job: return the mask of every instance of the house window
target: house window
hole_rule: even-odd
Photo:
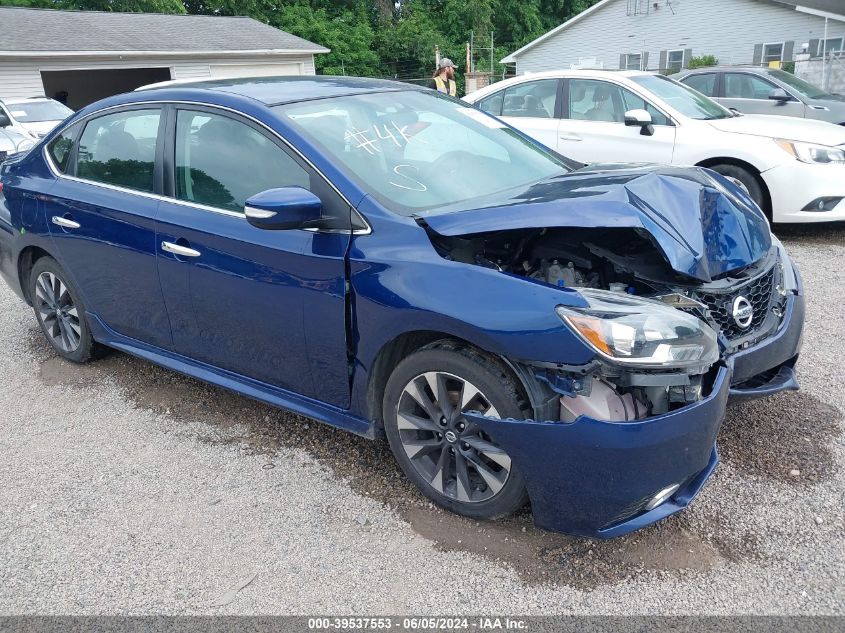
[[[626,57],[625,69],[630,70],[642,70],[642,54],[638,53],[636,54],[627,54]]]
[[[767,66],[772,62],[782,62],[784,43],[780,43],[764,44],[763,48],[762,65]]]
[[[819,40],[817,50],[809,52],[814,56],[819,57],[832,54],[833,53],[841,53],[843,50],[843,37],[825,40]]]
[[[684,49],[679,50],[668,51],[667,57],[666,68],[667,70],[671,70],[676,72],[682,70],[684,63]]]

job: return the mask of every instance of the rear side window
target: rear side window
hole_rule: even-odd
[[[478,102],[478,108],[490,114],[497,116],[501,115],[503,101],[504,91],[500,91],[483,99]]]
[[[255,194],[270,189],[297,185],[310,190],[310,176],[293,158],[266,136],[246,124],[228,117],[207,112],[180,110],[177,115],[176,144],[176,198],[243,214],[246,200]]]
[[[67,173],[72,149],[79,130],[79,125],[74,125],[64,131],[51,142],[48,147],[48,152],[56,168],[62,173]]]
[[[509,88],[505,90],[501,116],[543,118],[550,118],[554,116],[558,84],[558,79],[550,79],[523,83]]]
[[[94,119],[87,124],[80,138],[77,163],[77,177],[146,192],[154,191],[154,171],[156,147],[161,114],[159,109],[124,111]]]
[[[703,94],[710,97],[716,97],[716,78],[716,74],[712,73],[702,74],[692,75],[682,79],[682,83]]]

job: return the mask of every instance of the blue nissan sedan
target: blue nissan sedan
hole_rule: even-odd
[[[795,375],[805,311],[799,273],[752,200],[735,184],[708,170],[647,165],[579,165],[549,150],[493,117],[442,94],[395,82],[347,78],[313,77],[228,80],[156,88],[110,98],[77,112],[27,153],[12,157],[0,166],[0,273],[30,306],[46,338],[60,357],[82,364],[110,347],[372,439],[386,438],[399,466],[424,495],[449,510],[480,520],[505,516],[530,502],[537,526],[601,539],[625,534],[681,510],[693,499],[717,465],[716,437],[729,398],[751,398],[797,387]]]

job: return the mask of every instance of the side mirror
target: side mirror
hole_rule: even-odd
[[[0,128],[3,128],[11,126],[11,121],[7,115],[3,112],[0,112]]]
[[[249,223],[257,228],[268,230],[286,230],[318,227],[321,219],[322,211],[322,202],[317,196],[302,187],[293,186],[268,190],[257,194],[248,199],[245,204],[245,214]]]
[[[787,102],[792,100],[792,98],[785,90],[780,88],[776,88],[771,91],[768,95],[768,99],[773,100],[778,102],[778,105],[782,105]]]
[[[643,109],[635,109],[626,112],[624,116],[624,121],[626,126],[638,126],[641,128],[640,133],[642,135],[650,136],[654,134],[653,122],[650,113]]]

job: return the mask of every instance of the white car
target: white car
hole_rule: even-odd
[[[696,91],[666,77],[638,71],[571,70],[525,75],[499,82],[466,96],[465,100],[494,115],[565,156],[584,163],[645,162],[708,167],[740,183],[773,221],[789,223],[845,220],[845,127],[826,122],[768,115],[739,115]]]
[[[35,146],[35,141],[32,139],[8,128],[0,125],[0,164],[8,157],[16,153],[27,151]],[[0,115],[0,123],[2,123],[2,115]]]
[[[5,99],[0,102],[0,115],[5,115],[11,123],[11,127],[16,131],[30,136],[35,139],[39,139],[47,134],[74,111],[56,100],[43,97],[23,99]]]

